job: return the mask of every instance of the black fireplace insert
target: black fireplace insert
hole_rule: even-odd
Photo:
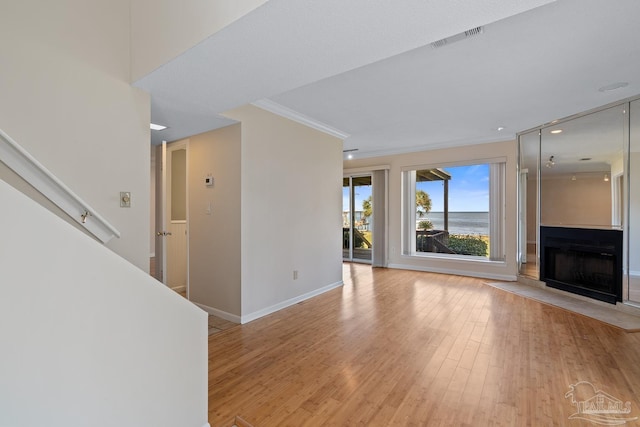
[[[540,226],[541,249],[540,260],[540,280],[545,282],[548,286],[589,297],[613,304],[622,300],[622,230]]]

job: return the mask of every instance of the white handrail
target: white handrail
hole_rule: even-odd
[[[106,243],[114,237],[120,237],[120,232],[107,221],[46,168],[8,135],[0,129],[0,160],[38,191],[46,197],[102,242]]]

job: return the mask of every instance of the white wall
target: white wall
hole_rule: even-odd
[[[190,137],[188,146],[189,230],[189,259],[190,300],[214,310],[212,313],[236,322],[240,322],[241,310],[241,175],[240,169],[241,125],[237,124]],[[214,185],[210,187],[205,186],[204,179],[210,173],[214,179]]]
[[[372,158],[345,160],[344,169],[365,168],[380,165],[390,165],[389,180],[389,265],[395,267],[483,277],[515,280],[517,269],[516,249],[517,245],[517,206],[516,143],[511,141],[460,147]],[[465,261],[440,257],[409,257],[401,254],[401,180],[403,167],[427,165],[439,165],[458,162],[477,161],[501,157],[506,158],[506,240],[505,244],[506,262],[500,263],[477,261]]]
[[[341,238],[342,144],[341,140],[253,106],[246,106],[224,114],[241,122],[242,130],[241,192],[242,202],[242,249],[242,319],[247,321],[288,305],[299,298],[304,298],[342,284]],[[298,280],[293,279],[293,270],[299,271]]]
[[[108,243],[114,251],[147,272],[149,263],[149,116],[149,96],[130,86],[129,0],[64,0],[53,2],[27,0],[3,2],[0,18],[0,51],[2,55],[0,70],[0,128],[20,144],[120,231],[123,236]],[[119,191],[131,191],[132,207],[127,209],[119,207]]]
[[[575,181],[571,179],[572,175],[565,175],[545,177],[541,180],[540,186],[541,196],[541,225],[595,226],[609,228],[612,224],[612,191],[611,181],[604,181],[603,174],[578,174]]]
[[[131,0],[132,40],[132,55],[133,59],[131,81],[136,81],[195,45],[251,11],[266,2],[266,0]]]
[[[207,317],[205,313],[140,270],[0,180],[0,197],[5,208],[0,209],[0,223],[5,225],[0,242],[0,334],[2,345],[0,361],[0,426],[168,426],[202,427],[207,421],[208,372]]]

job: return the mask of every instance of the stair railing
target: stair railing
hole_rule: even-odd
[[[13,171],[62,210],[104,244],[114,237],[120,237],[120,232],[61,181],[31,155],[26,150],[0,129],[0,161]]]

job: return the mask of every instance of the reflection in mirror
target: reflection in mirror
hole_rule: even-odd
[[[622,227],[622,191],[625,106],[616,106],[542,129],[541,139],[540,192],[540,224],[550,226],[565,226],[609,229]]]
[[[628,282],[626,289],[629,295],[625,295],[629,301],[640,304],[640,189],[640,99],[630,103],[629,155],[627,160],[628,168],[628,202],[629,222],[628,227],[625,227],[625,238],[627,243],[628,253],[626,260],[628,260],[628,275],[625,276]]]
[[[519,140],[520,163],[519,192],[519,259],[519,274],[538,279],[538,229],[537,225],[538,181],[540,136],[539,131],[537,130],[520,135]]]
[[[630,102],[621,104],[551,125],[519,136],[520,159],[519,206],[519,252],[520,274],[540,278],[546,277],[548,268],[540,257],[545,252],[541,246],[540,230],[560,229],[569,230],[573,228],[584,229],[623,230],[622,259],[622,301],[640,305],[640,188],[640,159],[640,98]],[[562,263],[562,271],[568,267]]]

